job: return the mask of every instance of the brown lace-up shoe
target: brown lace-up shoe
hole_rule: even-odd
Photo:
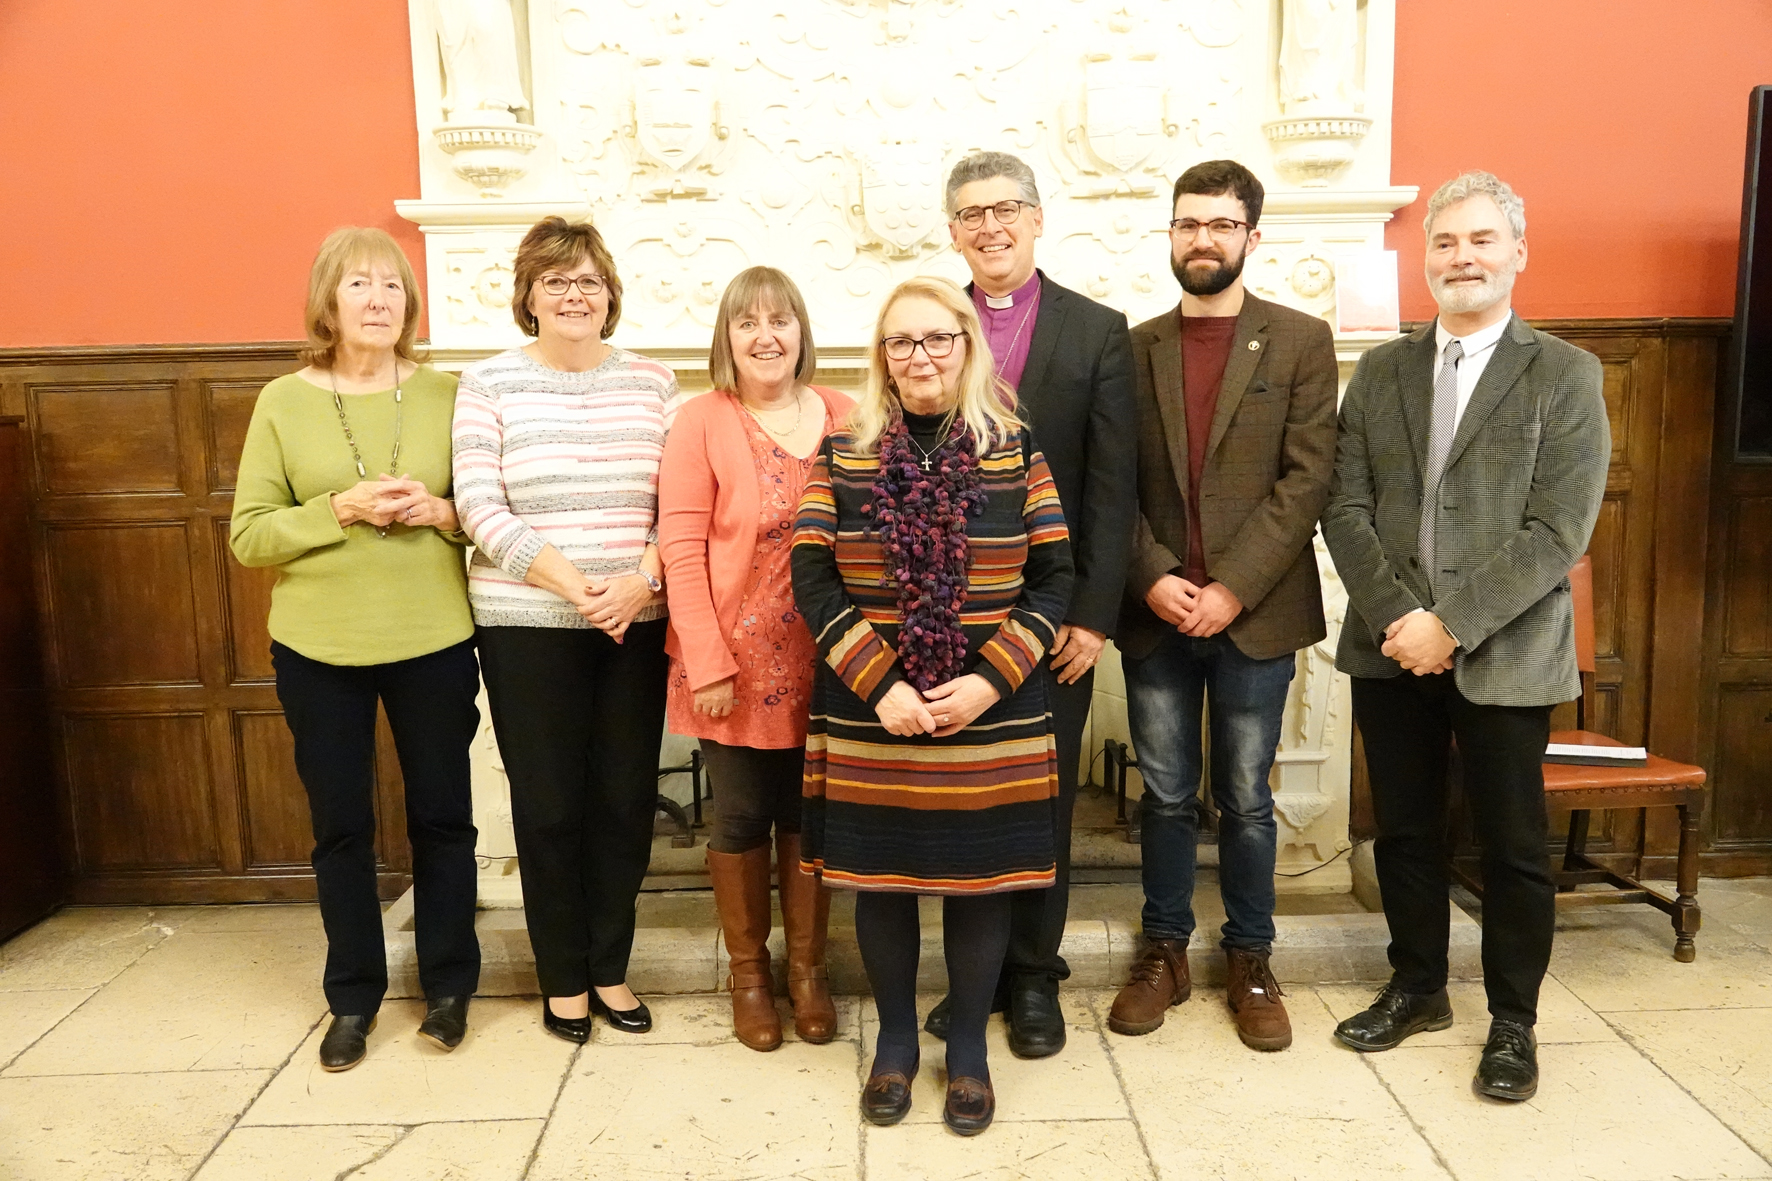
[[[1142,1035],[1158,1029],[1165,1021],[1167,1009],[1185,1002],[1191,994],[1191,982],[1186,955],[1186,944],[1178,940],[1152,939],[1133,968],[1128,983],[1120,990],[1110,1010],[1108,1025],[1111,1030],[1126,1035]]]
[[[1292,1042],[1292,1033],[1287,1012],[1280,998],[1283,994],[1270,969],[1268,953],[1227,947],[1227,1003],[1233,1014],[1240,1038],[1247,1047],[1263,1051],[1277,1051],[1289,1047]]]

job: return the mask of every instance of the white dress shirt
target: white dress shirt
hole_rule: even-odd
[[[1511,314],[1494,324],[1464,337],[1455,337],[1437,320],[1435,330],[1436,354],[1435,383],[1445,363],[1445,351],[1448,344],[1455,339],[1462,345],[1463,355],[1458,364],[1456,406],[1454,421],[1454,431],[1460,422],[1474,390],[1491,357],[1498,342],[1511,320]]]

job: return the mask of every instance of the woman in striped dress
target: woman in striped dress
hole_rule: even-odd
[[[796,601],[819,646],[804,781],[802,863],[831,885],[856,889],[856,934],[881,1019],[876,1055],[862,1098],[863,1115],[877,1124],[894,1124],[907,1113],[919,1056],[915,991],[920,937],[916,895],[941,894],[952,1019],[947,1045],[946,1124],[963,1135],[981,1132],[995,1113],[985,1048],[985,1025],[1009,934],[1009,891],[1049,886],[1054,880],[1056,763],[1038,663],[1052,643],[1074,580],[1067,531],[1047,465],[1013,411],[1013,394],[996,379],[973,304],[947,280],[920,278],[902,283],[888,298],[877,323],[867,389],[846,430],[827,438],[801,502],[792,560]]]
[[[459,384],[454,425],[454,476],[458,514],[475,547],[469,571],[469,594],[493,724],[509,782],[526,917],[543,997],[543,1026],[581,1045],[588,1039],[592,1009],[629,1033],[650,1030],[650,1015],[624,981],[635,930],[635,901],[649,861],[667,670],[662,563],[656,544],[657,489],[666,403],[678,393],[673,371],[656,361],[606,344],[620,316],[621,283],[598,230],[551,216],[524,237],[513,264],[513,316],[533,342],[467,367]]]

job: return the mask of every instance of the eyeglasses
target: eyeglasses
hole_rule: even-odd
[[[1219,218],[1204,222],[1189,218],[1172,220],[1169,224],[1169,229],[1185,240],[1193,240],[1197,235],[1199,230],[1203,225],[1207,229],[1212,239],[1219,241],[1227,241],[1233,236],[1238,228],[1253,229],[1250,223],[1227,218]]]
[[[976,229],[983,225],[985,215],[988,211],[1002,227],[1013,224],[1018,220],[1021,207],[1025,205],[1032,206],[1036,203],[1019,200],[1007,200],[988,206],[972,206],[961,209],[953,216],[966,229]]]
[[[968,335],[964,332],[951,333],[934,333],[921,338],[898,336],[885,338],[881,343],[887,357],[896,361],[910,360],[918,347],[922,347],[926,355],[932,359],[944,358],[952,353],[957,340]]]
[[[562,296],[568,293],[575,284],[587,297],[597,295],[604,291],[606,285],[604,279],[597,275],[581,275],[575,279],[551,273],[537,280],[545,293],[554,296]]]

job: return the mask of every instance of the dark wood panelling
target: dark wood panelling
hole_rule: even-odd
[[[1712,794],[1712,834],[1717,844],[1725,846],[1756,842],[1772,829],[1772,791],[1765,790],[1765,785],[1772,784],[1772,685],[1720,685],[1716,753],[1714,767],[1716,778],[1726,789]],[[1760,785],[1760,790],[1739,790],[1740,785]]]
[[[1729,508],[1727,533],[1728,581],[1723,619],[1723,653],[1730,658],[1772,658],[1772,497],[1750,496],[1736,500]]]
[[[78,865],[86,872],[220,869],[221,855],[216,829],[203,713],[159,714],[65,715],[61,725]]]
[[[47,649],[48,724],[37,729],[33,746],[54,778],[60,823],[37,821],[28,836],[40,845],[62,835],[72,900],[97,903],[161,903],[313,898],[307,809],[274,688],[265,623],[274,571],[240,568],[227,548],[228,523],[239,452],[257,393],[268,379],[297,368],[292,345],[0,351],[0,410],[28,414],[32,461],[28,506],[30,557],[8,568],[30,567]],[[400,776],[383,725],[376,776],[376,811],[392,819],[379,836],[384,897],[394,897],[408,882]]]
[[[53,666],[59,682],[64,687],[200,684],[197,619],[185,525],[178,522],[130,522],[107,525],[57,525],[46,528],[44,542],[49,571],[49,598],[54,637]]]
[[[30,387],[39,487],[51,495],[180,492],[179,450],[173,387],[167,383],[76,386]]]

